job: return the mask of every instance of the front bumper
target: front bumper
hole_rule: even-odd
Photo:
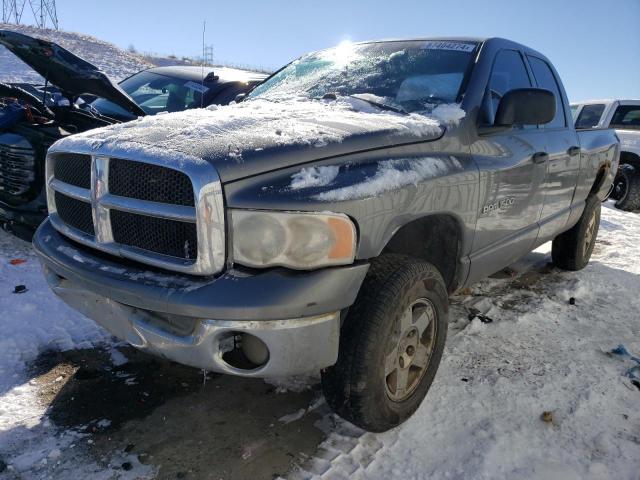
[[[339,343],[340,311],[352,304],[368,269],[368,264],[359,264],[346,267],[324,269],[311,272],[294,272],[284,269],[257,271],[231,270],[216,278],[197,278],[148,270],[140,266],[124,266],[113,259],[82,249],[58,233],[47,220],[40,226],[34,238],[34,247],[42,262],[47,280],[54,292],[70,305],[97,322],[116,336],[137,347],[178,362],[212,371],[255,377],[292,375],[322,369],[336,362]],[[225,360],[222,355],[229,347],[229,339],[246,332],[262,341],[268,350],[268,360],[256,368],[239,368]],[[172,320],[176,318],[180,325],[175,329]]]

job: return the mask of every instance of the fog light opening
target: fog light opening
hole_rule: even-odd
[[[229,365],[234,368],[242,370],[253,370],[263,366],[269,361],[269,351],[265,343],[257,337],[248,333],[238,332],[231,332],[224,337],[220,339],[220,350],[222,354],[222,359]]]

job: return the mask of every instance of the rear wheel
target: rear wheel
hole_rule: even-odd
[[[640,171],[630,164],[622,164],[619,168],[614,183],[614,189],[611,196],[616,200],[615,206],[621,210],[632,211],[640,209]]]
[[[351,422],[369,431],[385,431],[400,424],[416,410],[429,389],[439,365],[445,343],[448,313],[448,298],[444,282],[440,274],[433,265],[407,256],[390,254],[374,260],[356,301],[350,310],[341,333],[339,358],[337,364],[323,371],[322,382],[326,400],[335,412]]]
[[[554,264],[560,268],[565,270],[576,271],[585,267],[588,263],[594,248],[597,235],[599,228],[601,209],[601,203],[594,195],[587,198],[584,211],[577,224],[569,230],[557,236],[552,243],[552,259]]]

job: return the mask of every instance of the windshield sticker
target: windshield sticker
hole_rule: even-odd
[[[207,92],[209,88],[204,86],[201,84],[191,81],[187,81],[183,86],[203,94]]]
[[[458,42],[444,41],[429,41],[425,43],[423,48],[427,49],[440,50],[448,50],[466,52],[472,52],[475,48],[476,44]]]

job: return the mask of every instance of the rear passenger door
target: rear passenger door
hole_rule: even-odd
[[[516,126],[508,130],[487,128],[472,144],[472,153],[480,172],[480,204],[471,262],[470,281],[489,275],[508,265],[528,252],[537,238],[539,221],[543,203],[542,187],[545,181],[546,169],[545,145],[536,125]],[[521,52],[504,48],[496,54],[483,101],[481,125],[492,125],[500,100],[506,92],[515,89],[532,87],[533,83]]]
[[[578,138],[572,123],[570,112],[565,110],[564,97],[555,73],[546,61],[528,54],[527,58],[537,87],[551,91],[556,99],[556,115],[552,121],[539,127],[545,150],[548,155],[546,179],[544,183],[544,202],[540,222],[540,229],[537,243],[553,238],[567,223],[578,177],[580,165],[580,151]]]

